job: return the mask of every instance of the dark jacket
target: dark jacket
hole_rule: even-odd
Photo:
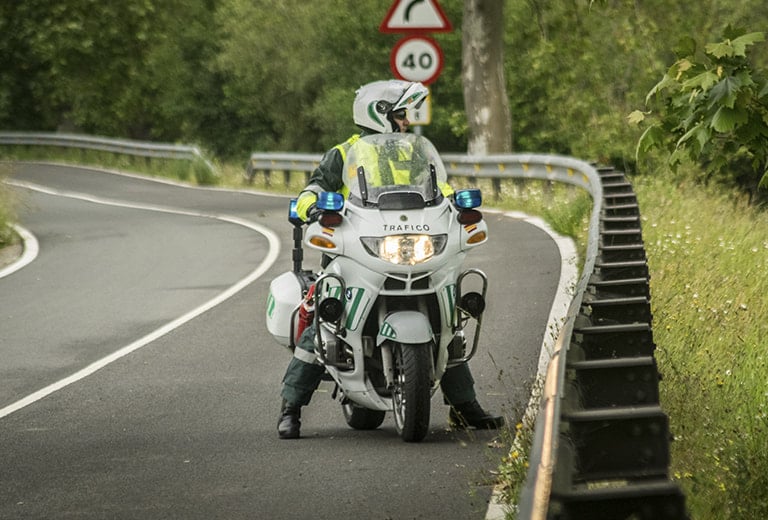
[[[364,130],[358,134],[355,134],[345,141],[335,146],[329,150],[323,155],[319,164],[310,177],[309,182],[303,191],[311,191],[317,194],[322,191],[333,192],[337,192],[341,190],[343,186],[342,175],[343,164],[347,152],[352,144],[359,138],[372,133]]]

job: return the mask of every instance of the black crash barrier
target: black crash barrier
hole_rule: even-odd
[[[669,421],[659,404],[659,373],[655,362],[648,268],[642,236],[640,212],[633,188],[624,175],[611,169],[598,169],[602,187],[597,255],[580,302],[573,300],[573,325],[558,354],[561,359],[553,360],[563,375],[563,387],[544,396],[538,417],[530,469],[517,513],[519,519],[584,520],[632,519],[637,520],[675,520],[688,518],[684,495],[678,485],[669,479],[670,447]]]

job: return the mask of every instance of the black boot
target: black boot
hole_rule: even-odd
[[[451,406],[449,414],[449,421],[451,425],[456,428],[463,428],[472,427],[480,429],[497,429],[505,426],[505,420],[503,416],[499,416],[493,415],[483,410],[477,400],[467,402],[458,404]]]
[[[300,424],[301,407],[289,403],[284,400],[281,408],[281,412],[278,423],[278,434],[281,439],[295,439],[300,437]]]

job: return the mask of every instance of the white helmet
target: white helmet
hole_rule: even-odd
[[[392,114],[400,110],[419,108],[429,93],[428,89],[421,83],[398,80],[387,80],[374,82],[361,86],[356,92],[356,96],[353,105],[353,116],[355,124],[364,129],[377,133],[389,133],[399,131],[399,126],[394,122]]]

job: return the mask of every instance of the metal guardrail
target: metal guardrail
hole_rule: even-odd
[[[461,177],[502,179],[507,178],[534,179],[562,182],[578,186],[588,191],[594,196],[591,188],[596,185],[599,189],[599,181],[595,184],[597,178],[590,179],[591,172],[596,175],[594,168],[583,162],[569,157],[534,154],[493,155],[474,157],[461,154],[442,154],[441,157],[445,163],[448,175]],[[321,156],[316,154],[264,153],[253,153],[245,169],[246,182],[252,182],[260,171],[269,179],[272,172],[284,172],[286,180],[291,172],[302,172],[307,177],[319,164]]]
[[[630,518],[643,520],[688,519],[683,492],[668,476],[670,435],[667,417],[659,405],[659,375],[654,357],[648,266],[642,236],[639,206],[633,188],[624,175],[611,169],[598,170],[602,186],[602,200],[595,206],[600,206],[596,257],[591,270],[585,269],[565,325],[558,339],[561,346],[551,364],[537,422],[531,464],[519,511],[521,519],[587,519]],[[541,417],[560,421],[557,428],[548,429]]]
[[[599,170],[582,161],[568,157],[531,154],[517,154],[476,157],[456,154],[442,155],[449,176],[503,179],[539,179],[576,185],[588,191],[593,199],[584,266],[565,320],[559,332],[544,383],[529,461],[529,470],[518,508],[518,518],[562,520],[623,518],[647,519],[686,519],[685,498],[678,486],[668,478],[669,438],[668,420],[658,403],[658,373],[653,355],[648,268],[642,238],[639,209],[632,186],[622,174],[609,169]],[[246,168],[246,178],[251,181],[258,172],[283,171],[287,182],[290,172],[303,172],[306,176],[318,166],[320,155],[254,152]]]
[[[216,171],[211,162],[205,158],[199,149],[193,146],[159,143],[120,139],[115,139],[75,134],[28,132],[0,132],[0,145],[48,146],[92,150],[145,157],[200,161],[215,175]]]

